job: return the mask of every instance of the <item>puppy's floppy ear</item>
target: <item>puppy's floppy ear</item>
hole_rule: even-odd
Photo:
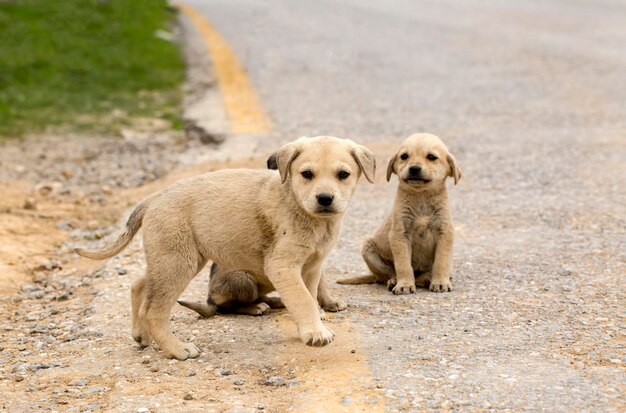
[[[301,154],[301,144],[298,142],[291,142],[282,147],[267,160],[268,169],[278,169],[281,177],[281,183],[285,182],[287,178],[291,163]],[[275,165],[275,168],[271,167]]]
[[[397,173],[395,169],[395,163],[397,158],[397,154],[395,154],[390,160],[388,164],[386,176],[386,180],[389,181],[391,181],[390,180],[392,173]]]
[[[351,153],[353,157],[361,169],[366,178],[370,183],[374,183],[376,167],[376,160],[374,155],[372,151],[368,148],[362,145],[355,144],[353,149]]]
[[[276,161],[277,154],[275,153],[271,155],[270,156],[267,160],[266,165],[267,163],[267,168],[271,170],[276,170],[278,169],[277,160]]]
[[[457,162],[452,154],[448,153],[447,156],[447,161],[449,165],[450,170],[449,168],[448,176],[453,178],[455,180],[454,181],[455,186],[460,179],[462,175],[462,171],[458,165]]]

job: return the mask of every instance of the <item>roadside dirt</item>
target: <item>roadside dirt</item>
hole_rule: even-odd
[[[0,191],[3,195],[0,199],[0,237],[2,241],[0,248],[0,290],[6,293],[15,292],[21,284],[30,280],[34,272],[60,266],[64,259],[57,251],[69,237],[69,233],[59,223],[70,220],[78,226],[88,227],[98,217],[104,225],[118,212],[115,207],[109,208],[96,207],[89,208],[79,203],[57,199],[51,199],[32,190],[32,183],[24,182],[0,183]]]
[[[31,213],[27,210],[21,210],[28,195],[26,184],[17,182],[11,185],[7,184],[0,185],[0,190],[3,195],[0,201],[0,236],[2,243],[0,250],[0,290],[4,292],[13,291],[26,280],[35,262],[47,258],[47,253],[53,248],[55,243],[61,243],[65,238],[64,234],[48,221],[42,218],[41,213]],[[40,235],[48,234],[46,240]]]

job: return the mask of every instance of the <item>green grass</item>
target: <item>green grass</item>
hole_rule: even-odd
[[[0,0],[0,137],[20,136],[52,127],[99,131],[107,131],[124,124],[132,124],[133,117],[144,116],[168,119],[174,127],[181,127],[181,86],[184,76],[184,65],[181,52],[178,46],[155,36],[157,30],[169,31],[174,14],[168,10],[164,0]]]

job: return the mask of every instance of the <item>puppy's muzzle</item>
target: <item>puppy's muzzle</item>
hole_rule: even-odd
[[[316,196],[317,200],[318,207],[316,211],[318,214],[327,215],[337,213],[333,205],[334,196],[326,193],[321,193]]]
[[[318,195],[317,196],[317,200],[318,204],[324,207],[330,207],[333,201],[334,198],[335,197],[329,194],[322,193]]]
[[[409,177],[418,177],[418,179],[421,175],[422,168],[419,166],[414,165],[409,168]]]
[[[407,177],[406,175],[405,181],[409,182],[422,183],[426,183],[430,181],[429,179],[424,178],[422,174],[422,170],[421,166],[417,165],[413,165],[408,168]]]

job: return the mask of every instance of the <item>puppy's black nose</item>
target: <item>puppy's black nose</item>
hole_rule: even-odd
[[[317,202],[321,205],[326,207],[331,205],[334,197],[331,195],[322,193],[322,194],[317,195]]]
[[[414,166],[416,165],[409,167],[409,172],[410,176],[419,176],[421,173],[422,168],[419,166]]]

